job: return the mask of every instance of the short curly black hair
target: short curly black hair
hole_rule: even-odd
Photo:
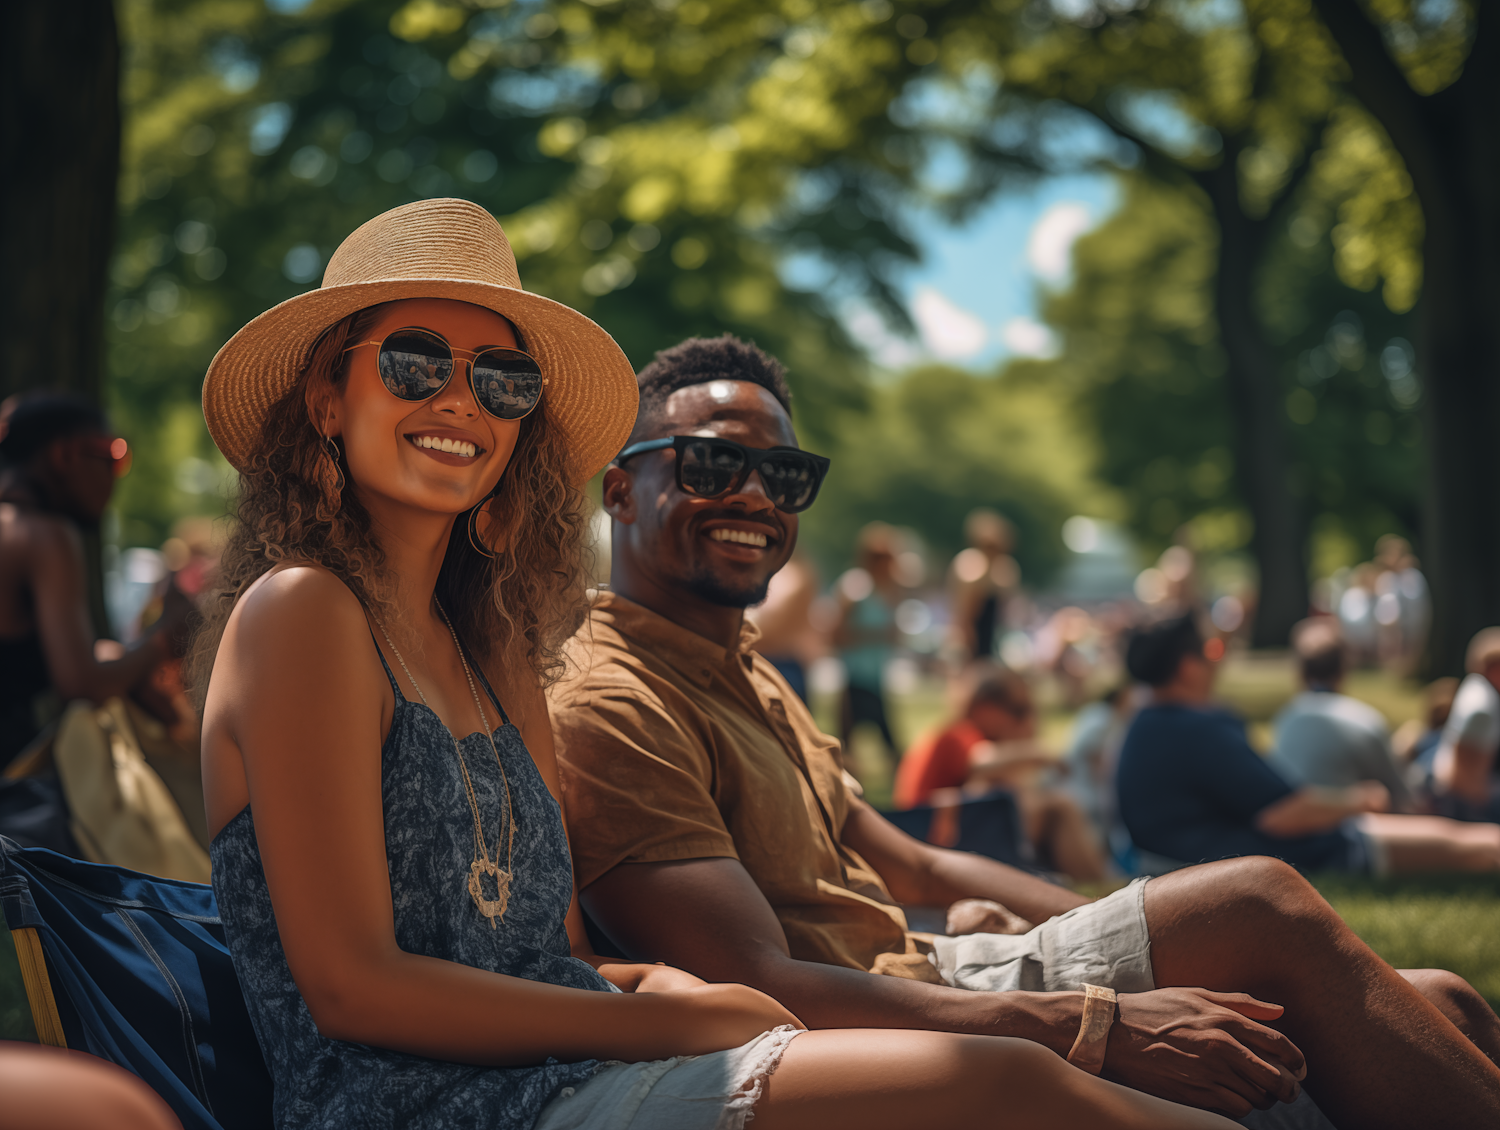
[[[636,423],[629,442],[636,442],[651,430],[668,397],[680,389],[719,380],[745,381],[764,387],[790,416],[791,410],[791,393],[785,378],[785,366],[753,343],[725,334],[715,338],[691,338],[659,353],[637,376],[640,399]]]

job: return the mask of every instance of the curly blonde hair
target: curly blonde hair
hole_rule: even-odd
[[[336,474],[328,442],[312,422],[310,403],[341,388],[348,375],[346,343],[361,340],[378,316],[379,306],[345,317],[321,336],[293,387],[267,412],[251,464],[240,474],[236,520],[211,588],[201,605],[203,620],[188,657],[184,674],[200,712],[215,657],[228,620],[239,599],[256,580],[283,561],[320,564],[342,580],[368,609],[390,609],[384,553],[374,536],[369,514],[347,488],[347,463],[339,447]],[[469,511],[457,516],[435,590],[460,636],[481,663],[526,664],[541,686],[554,681],[562,671],[561,647],[583,621],[586,572],[582,555],[584,528],[582,494],[571,482],[563,436],[547,419],[545,402],[524,419],[508,467],[485,506],[492,520],[483,536],[494,557],[481,554],[469,541]]]

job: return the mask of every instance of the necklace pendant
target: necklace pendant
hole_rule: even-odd
[[[472,861],[467,888],[479,912],[489,919],[492,929],[497,928],[496,919],[502,920],[507,908],[509,891],[512,876],[510,871],[501,868],[498,864],[487,859]],[[493,875],[496,881],[497,897],[492,900],[485,898],[480,880],[483,874]]]

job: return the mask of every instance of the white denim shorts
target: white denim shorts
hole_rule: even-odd
[[[742,1130],[763,1090],[765,1081],[775,1070],[787,1045],[801,1032],[787,1025],[766,1032],[738,1048],[709,1054],[638,1063],[606,1063],[585,1084],[565,1088],[541,1111],[533,1130]]]
[[[935,938],[932,960],[944,982],[955,987],[983,991],[1076,991],[1085,983],[1110,987],[1121,993],[1147,992],[1156,988],[1150,956],[1150,942],[1144,910],[1145,878],[1138,878],[1120,891],[1053,918],[1020,936],[985,934]],[[1267,1111],[1253,1111],[1240,1122],[1254,1130],[1335,1130],[1304,1090],[1293,1104],[1279,1104]]]

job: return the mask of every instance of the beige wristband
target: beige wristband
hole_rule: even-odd
[[[1100,1074],[1105,1060],[1108,1035],[1117,1011],[1117,995],[1114,989],[1088,984],[1084,984],[1085,1002],[1078,1035],[1066,1058],[1068,1062],[1094,1075]]]

